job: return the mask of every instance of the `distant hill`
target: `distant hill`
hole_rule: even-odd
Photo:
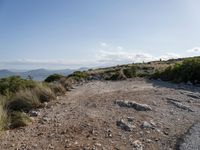
[[[11,75],[16,75],[16,73],[5,69],[1,70],[0,71],[0,78],[4,77],[13,76]]]
[[[15,75],[18,75],[22,77],[23,78],[28,78],[28,76],[30,76],[34,79],[32,80],[43,80],[47,77],[52,74],[58,74],[65,75],[65,76],[70,74],[74,72],[74,71],[78,71],[81,70],[79,71],[87,70],[87,68],[82,68],[78,69],[69,69],[59,70],[55,70],[39,69],[27,71],[21,71],[13,70],[15,71],[5,70],[7,69],[0,70],[0,78],[7,77]]]

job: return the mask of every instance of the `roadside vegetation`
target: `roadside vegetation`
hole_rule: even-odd
[[[40,82],[34,81],[30,79],[23,79],[18,76],[14,76],[0,79],[0,130],[14,128],[27,125],[32,121],[30,115],[29,117],[29,112],[32,110],[40,108],[45,107],[45,103],[56,99],[56,95],[57,96],[64,94],[69,88],[69,85],[72,83],[65,78],[64,77],[61,81],[61,78],[57,78],[62,76],[53,75],[53,79],[52,76],[48,78],[48,82]]]
[[[184,61],[176,63],[167,67],[165,70],[161,71],[158,70],[154,73],[153,78],[157,79],[160,78],[161,80],[168,81],[177,82],[175,83],[186,82],[184,83],[191,82],[193,84],[199,84],[200,82],[200,58],[198,57],[194,58],[185,59]]]
[[[0,130],[14,128],[28,125],[32,120],[29,115],[29,112],[35,109],[41,108],[46,106],[46,103],[56,99],[56,97],[64,94],[71,89],[73,84],[93,80],[124,80],[129,78],[140,77],[159,79],[166,81],[179,82],[190,82],[194,84],[200,84],[200,57],[195,58],[181,59],[162,61],[162,60],[153,62],[145,63],[130,64],[111,67],[105,68],[91,69],[87,71],[77,71],[68,76],[64,76],[57,74],[53,74],[48,77],[42,82],[33,81],[31,78],[27,79],[23,79],[18,76],[14,76],[0,79]]]

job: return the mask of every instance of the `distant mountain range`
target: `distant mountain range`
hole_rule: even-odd
[[[32,80],[40,80],[40,81],[45,79],[47,77],[52,74],[59,74],[67,76],[68,75],[74,72],[75,71],[83,71],[89,69],[87,68],[82,68],[78,69],[70,69],[58,70],[54,70],[40,69],[25,71],[9,70],[6,69],[0,70],[0,78],[1,78],[17,75],[22,77],[23,78],[28,78],[28,76],[30,76],[34,79]]]

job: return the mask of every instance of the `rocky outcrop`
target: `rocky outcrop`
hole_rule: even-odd
[[[181,109],[186,110],[190,112],[194,112],[190,107],[190,106],[185,105],[177,101],[172,100],[168,100],[168,102]]]
[[[126,122],[126,121],[122,119],[118,121],[117,120],[116,125],[122,129],[123,130],[128,131],[132,131],[133,129],[134,127],[135,129],[135,126],[130,124],[131,123]]]
[[[153,109],[148,105],[146,104],[141,104],[134,101],[119,100],[115,100],[117,101],[115,103],[119,105],[120,107],[124,107],[133,108],[138,111],[149,111]]]

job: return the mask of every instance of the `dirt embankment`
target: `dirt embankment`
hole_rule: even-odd
[[[179,85],[175,85],[164,82],[139,79],[120,81],[113,82],[107,81],[105,82],[95,81],[76,86],[64,96],[58,98],[56,102],[49,103],[45,109],[37,110],[33,114],[37,117],[33,117],[33,123],[26,127],[7,131],[0,136],[0,150],[9,149],[14,150],[33,149],[38,150],[43,149],[68,150],[114,150],[165,150],[181,148],[180,138],[184,135],[193,124],[200,121],[200,89],[192,86]]]

